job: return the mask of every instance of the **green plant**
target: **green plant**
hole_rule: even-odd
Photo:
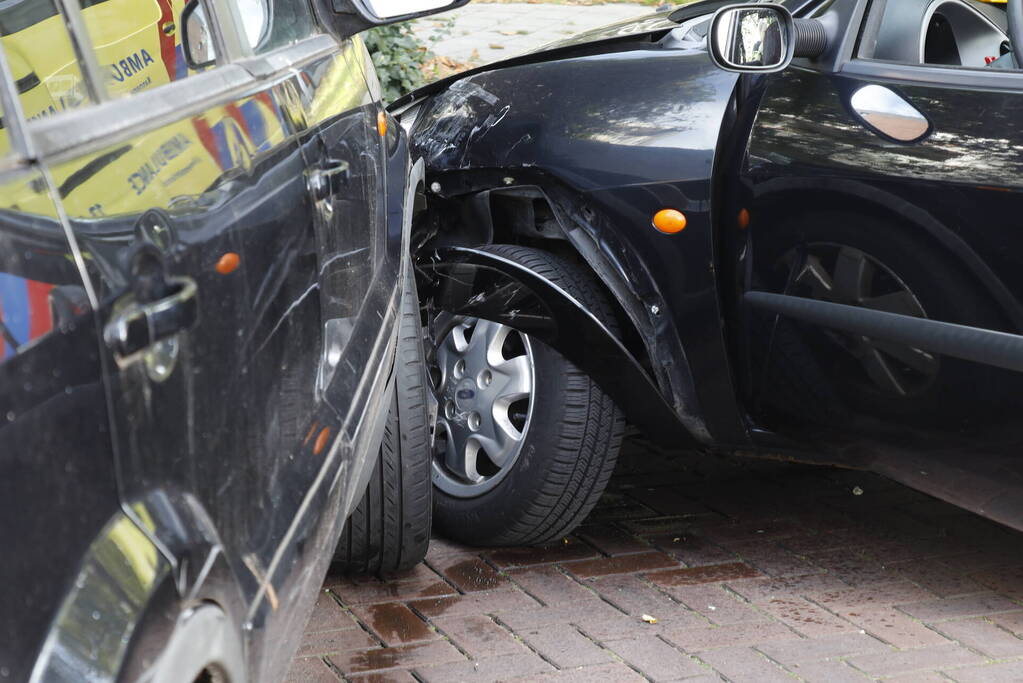
[[[409,24],[393,24],[375,28],[365,33],[365,42],[375,64],[383,90],[384,100],[393,101],[403,94],[424,84],[425,80],[421,67],[431,56],[430,51],[413,33]]]

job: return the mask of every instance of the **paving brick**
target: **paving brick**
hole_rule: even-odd
[[[669,533],[649,537],[650,542],[658,548],[680,561],[688,567],[694,567],[729,563],[738,560],[738,556],[733,552],[691,533]]]
[[[457,590],[431,571],[433,578],[418,578],[412,581],[398,582],[363,583],[339,583],[331,585],[331,591],[337,595],[342,604],[349,606],[382,602],[404,601],[426,597],[457,594]]]
[[[890,677],[885,679],[885,683],[949,683],[950,678],[939,672],[916,672],[912,673]]]
[[[632,534],[610,524],[588,525],[577,530],[576,535],[601,552],[610,556],[640,552],[648,552],[652,549],[650,545]]]
[[[996,614],[1002,612],[1018,611],[1021,605],[1000,595],[988,594],[975,595],[949,599],[903,604],[898,608],[913,617],[925,621],[933,621],[974,616],[980,616]]]
[[[687,652],[700,652],[712,649],[758,645],[776,640],[791,640],[796,636],[792,631],[780,623],[770,622],[755,622],[714,627],[691,628],[668,631],[663,636],[668,642]]]
[[[673,597],[688,607],[716,624],[722,625],[764,620],[765,616],[752,605],[738,599],[720,584],[708,585],[684,586],[665,588]]]
[[[436,641],[391,648],[365,650],[328,655],[327,659],[348,678],[355,674],[396,669],[408,669],[437,664],[466,661],[465,657],[449,643],[444,641]]]
[[[763,574],[774,577],[799,576],[822,571],[805,559],[797,556],[786,549],[776,542],[754,541],[730,545],[729,549],[735,552],[740,559],[753,567]]]
[[[598,600],[597,594],[554,566],[538,566],[527,568],[508,570],[508,576],[525,591],[546,605],[556,606],[573,603],[583,600]]]
[[[336,683],[340,680],[329,666],[320,657],[301,657],[294,659],[285,679],[285,683]]]
[[[437,617],[432,620],[433,625],[449,637],[454,644],[474,659],[480,659],[509,654],[521,654],[529,650],[507,630],[499,626],[489,617],[482,615],[472,615],[463,617]]]
[[[702,503],[686,497],[679,490],[669,487],[656,486],[652,487],[635,487],[627,492],[629,496],[653,509],[661,515],[670,516],[684,516],[698,514],[705,514],[709,512],[708,508]]]
[[[322,591],[317,598],[314,608],[305,629],[307,633],[322,631],[332,631],[358,629],[358,625],[349,613],[342,608],[330,593]]]
[[[1023,640],[985,619],[979,618],[940,622],[935,625],[935,629],[952,639],[958,641],[963,645],[971,648],[989,656],[994,659],[1000,659],[1023,656]]]
[[[664,586],[674,586],[693,585],[728,581],[759,576],[759,572],[745,563],[729,563],[721,565],[712,565],[701,567],[683,568],[647,574],[646,578],[656,584]]]
[[[393,646],[428,640],[438,639],[440,636],[406,606],[401,603],[382,603],[353,607],[353,614],[388,646]]]
[[[867,584],[875,584],[897,580],[901,578],[894,568],[887,566],[883,561],[861,552],[845,549],[841,549],[812,555],[813,562],[830,573],[852,586],[861,586]]]
[[[883,609],[872,609],[860,611],[853,607],[850,611],[841,612],[840,615],[871,634],[900,649],[904,649],[946,644],[948,640],[940,634],[900,612],[895,608]]]
[[[975,580],[939,563],[931,561],[916,561],[907,563],[900,563],[892,565],[898,574],[942,598],[984,592],[985,588]]]
[[[553,663],[559,668],[577,667],[607,662],[612,659],[608,652],[583,635],[571,625],[562,624],[518,631],[517,634],[533,649],[545,659]]]
[[[523,610],[497,611],[496,618],[514,631],[518,632],[524,629],[537,628],[557,624],[577,624],[591,620],[605,620],[612,621],[619,617],[628,619],[625,615],[610,605],[600,600],[594,600],[557,607],[538,607],[533,609]]]
[[[451,616],[473,614],[487,614],[505,610],[518,610],[540,607],[538,602],[517,588],[505,588],[498,590],[446,597],[424,599],[411,601],[408,605],[427,617],[446,615]]]
[[[793,678],[779,666],[760,653],[748,648],[730,648],[700,653],[700,659],[728,678],[737,681],[757,681],[757,683],[793,683]]]
[[[531,547],[507,548],[487,553],[488,559],[495,565],[501,568],[523,567],[599,557],[599,553],[592,547],[578,540],[569,539],[569,543],[560,542],[545,546]]]
[[[465,592],[471,592],[492,590],[498,588],[507,583],[507,579],[496,570],[479,557],[445,556],[429,562],[431,566],[459,589]]]
[[[636,554],[626,555],[563,563],[563,567],[574,575],[584,578],[645,571],[678,566],[678,562],[666,554],[659,552],[647,552]]]
[[[1014,612],[988,616],[990,620],[1001,627],[1018,636],[1023,636],[1023,610],[1022,611]]]
[[[1023,566],[1011,566],[1007,561],[1005,565],[975,573],[972,578],[994,591],[1018,600],[1023,600]],[[1019,553],[1019,544],[1016,544],[1016,552]],[[1018,562],[1020,558],[1016,557],[1012,562]],[[973,556],[985,556],[978,553]]]
[[[762,541],[770,539],[778,539],[806,532],[806,525],[790,519],[763,519],[759,520],[747,520],[737,523],[729,523],[700,526],[698,533],[709,541],[723,546],[750,541]]]
[[[841,661],[835,660],[828,661],[813,661],[790,665],[785,668],[809,683],[864,683],[870,680],[866,675]]]
[[[868,587],[851,588],[832,590],[807,592],[813,601],[834,611],[852,610],[863,611],[910,603],[925,602],[933,599],[933,593],[901,579],[897,581],[872,585]]]
[[[857,626],[838,617],[801,597],[792,597],[788,598],[777,598],[760,604],[761,609],[800,633],[810,638],[816,638],[834,634],[860,630]]]
[[[1023,661],[1013,661],[1001,663],[995,663],[979,666],[956,669],[949,672],[949,676],[959,683],[1020,683],[1023,679]]]
[[[772,659],[786,666],[800,663],[852,656],[852,655],[885,652],[892,651],[891,647],[867,634],[856,632],[828,636],[812,639],[803,639],[787,641],[779,641],[758,646],[756,648]]]
[[[668,681],[707,673],[707,669],[694,659],[684,654],[664,641],[654,637],[637,637],[619,640],[606,641],[602,644],[624,660],[643,672],[646,676],[655,681]]]
[[[805,576],[774,578],[761,578],[738,580],[728,580],[726,585],[738,594],[754,603],[768,601],[776,597],[789,595],[810,596],[828,592],[839,592],[847,590],[850,586],[833,575],[821,574],[811,574]]]
[[[561,683],[645,683],[648,679],[623,664],[615,662],[599,665],[582,667],[524,678],[514,679],[520,681],[535,681],[539,682],[554,681]]]
[[[677,536],[693,526],[695,519],[690,516],[683,517],[679,516],[660,517],[633,519],[619,522],[620,526],[630,532],[643,537],[665,535],[669,534]],[[709,521],[718,522],[723,518],[715,513],[711,513],[708,517],[700,521]]]
[[[533,676],[547,672],[555,671],[554,667],[532,652],[487,658],[474,661],[465,661],[441,665],[417,667],[416,673],[424,682],[449,683],[453,681],[506,681],[524,676]]]
[[[853,656],[846,661],[865,673],[874,676],[891,676],[897,674],[978,664],[984,661],[984,658],[959,645],[951,644],[941,645],[912,650]]]
[[[357,650],[379,646],[380,642],[361,629],[321,632],[304,634],[296,656],[301,657],[315,656]]]
[[[385,672],[365,674],[365,675],[350,676],[346,679],[352,683],[417,683],[417,681],[410,673],[403,671],[390,670]]]
[[[657,616],[657,618],[666,620],[671,616],[680,616],[692,622],[692,615],[686,614],[690,611],[675,601],[669,596],[633,575],[622,575],[593,579],[587,582],[606,600],[628,614],[638,616],[645,614]]]

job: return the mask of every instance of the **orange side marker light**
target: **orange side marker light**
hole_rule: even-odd
[[[327,445],[331,432],[330,428],[323,428],[320,432],[316,439],[313,450],[314,455],[319,455]]]
[[[739,228],[743,230],[747,229],[750,225],[751,217],[750,213],[747,209],[743,208],[738,214],[737,219],[737,223]]]
[[[382,111],[377,114],[377,130],[380,136],[383,137],[387,135],[388,129],[388,121],[387,116],[385,112]]]
[[[215,270],[222,275],[227,275],[235,271],[240,266],[240,258],[238,254],[233,252],[227,252],[219,259],[215,266]]]
[[[685,229],[687,225],[687,219],[683,213],[675,209],[663,209],[655,214],[653,220],[654,227],[661,232],[667,234],[675,234]]]

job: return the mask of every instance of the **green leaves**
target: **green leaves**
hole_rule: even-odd
[[[384,100],[389,102],[395,100],[403,94],[424,84],[426,80],[422,71],[422,66],[431,56],[427,47],[416,38],[408,24],[393,24],[375,28],[365,33],[365,42],[375,64],[383,90]]]

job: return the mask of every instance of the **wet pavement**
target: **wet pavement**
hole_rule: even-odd
[[[574,535],[545,548],[470,549],[436,538],[424,566],[386,580],[328,578],[289,678],[294,681],[460,681],[464,680],[653,681],[957,681],[961,683],[1023,681],[1023,535],[876,476],[860,472],[662,451],[633,436],[628,441],[611,487],[585,524]]]

